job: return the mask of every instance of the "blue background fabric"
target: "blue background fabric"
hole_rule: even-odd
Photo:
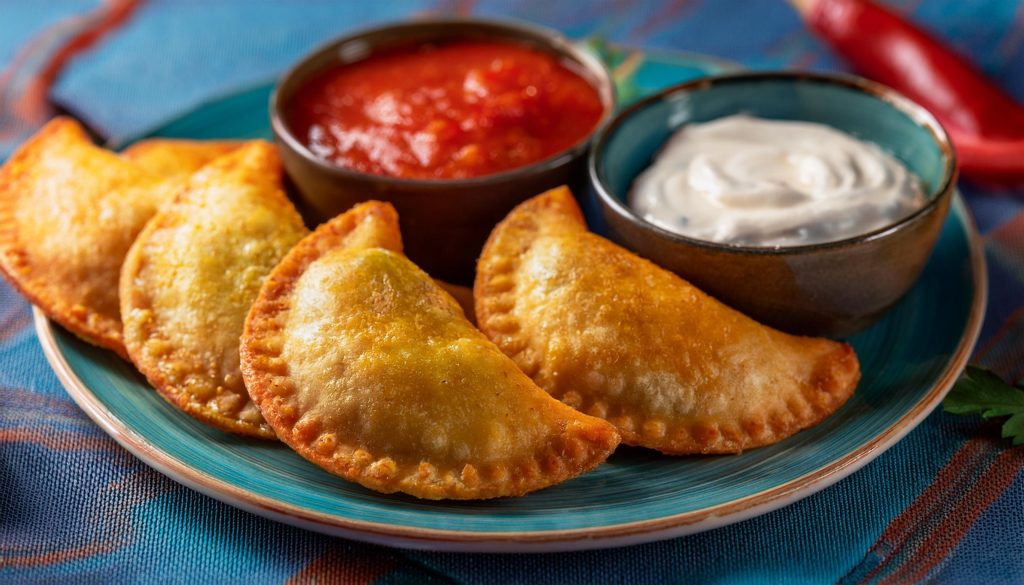
[[[885,582],[1024,583],[1024,451],[998,438],[998,426],[937,412],[892,449],[854,475],[806,499],[764,516],[698,535],[618,549],[549,555],[478,555],[404,551],[328,537],[268,521],[220,503],[174,483],[138,461],[112,441],[73,404],[46,363],[33,332],[28,303],[0,283],[0,582],[312,582],[449,583],[703,582],[726,583]],[[313,46],[360,26],[426,14],[510,16],[555,27],[576,38],[594,34],[634,46],[692,51],[732,59],[750,67],[844,70],[844,63],[804,30],[794,11],[781,0],[604,0],[592,2],[506,1],[367,2],[228,0],[151,0],[140,5],[127,22],[69,62],[50,92],[52,100],[112,140],[138,135],[214,97],[272,79]],[[990,306],[977,360],[1015,378],[1024,374],[1024,192],[961,184],[985,239],[991,279]],[[1017,97],[1024,100],[1024,3],[1007,0],[907,0],[888,2],[953,44]],[[43,53],[101,3],[94,0],[0,1],[0,78],[22,79],[35,56],[26,47]]]

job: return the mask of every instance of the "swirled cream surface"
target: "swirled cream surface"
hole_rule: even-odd
[[[865,142],[826,125],[806,122],[761,119],[745,115],[735,115],[704,123],[688,124],[670,138],[652,165],[634,181],[628,203],[644,219],[663,228],[693,238],[734,245],[776,247],[822,243],[860,235],[891,224],[923,206],[926,200],[919,179],[897,160],[872,143]]]

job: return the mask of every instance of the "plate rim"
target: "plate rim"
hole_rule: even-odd
[[[196,470],[150,443],[144,436],[116,417],[78,377],[58,347],[52,322],[33,305],[34,328],[47,361],[74,402],[113,439],[139,459],[176,482],[232,506],[280,522],[328,534],[366,542],[413,549],[458,552],[558,552],[606,548],[650,542],[688,535],[732,524],[779,509],[830,486],[858,470],[883,453],[920,424],[944,398],[967,363],[979,337],[987,303],[988,279],[982,239],[959,191],[953,201],[953,213],[964,228],[969,252],[973,297],[965,326],[956,348],[938,378],[925,395],[896,422],[847,455],[781,485],[714,506],[651,519],[593,527],[558,530],[487,532],[415,527],[347,518],[290,504],[239,487]]]

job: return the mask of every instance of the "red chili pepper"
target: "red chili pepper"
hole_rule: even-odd
[[[962,57],[925,32],[891,11],[869,0],[793,0],[809,26],[838,51],[862,74],[894,88],[930,110],[949,131],[957,150],[961,171],[967,177],[992,182],[1009,183],[1024,182],[1024,107],[1016,102]]]

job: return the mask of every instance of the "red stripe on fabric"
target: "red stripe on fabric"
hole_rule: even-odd
[[[983,435],[969,441],[958,450],[927,489],[903,512],[893,520],[869,551],[860,567],[873,557],[881,559],[860,582],[872,582],[887,572],[881,582],[903,583],[917,581],[926,577],[963,539],[983,512],[1007,489],[1024,466],[1024,449],[1016,448],[1005,451],[1006,442],[994,436],[997,424],[991,422],[980,431]],[[1024,345],[1024,306],[1013,313],[985,345],[976,352],[974,361],[1004,377],[1011,376],[1020,366],[1020,350]],[[1003,226],[1004,234],[1024,234],[1024,213],[1012,221],[1020,222],[1018,226]],[[919,543],[910,543],[915,536],[920,538],[925,530],[923,537]]]
[[[3,95],[16,72],[24,66],[39,51],[41,47],[53,37],[61,33],[64,29],[73,30],[80,21],[87,20],[85,16],[76,16],[61,21],[51,26],[47,27],[41,32],[27,41],[15,54],[7,68],[0,72],[0,98]]]
[[[286,581],[286,585],[299,585],[323,583],[342,583],[354,585],[368,585],[397,566],[397,561],[392,557],[365,551],[360,552],[331,550],[314,560]]]
[[[19,114],[7,103],[16,101],[13,84],[17,83],[23,70],[29,72],[34,65],[32,60],[53,51],[53,47],[62,43],[61,37],[70,36],[87,18],[76,16],[61,21],[45,29],[27,42],[14,57],[7,69],[0,72],[0,112],[8,116],[10,122],[0,127],[0,140],[8,141],[20,138],[26,129],[34,129],[42,122],[38,120],[27,120],[19,118]]]
[[[32,324],[32,316],[30,312],[19,307],[0,316],[0,343],[6,342],[28,329]]]
[[[985,242],[995,246],[997,252],[1010,256],[1014,260],[1024,261],[1024,212],[1020,212],[1013,217],[984,236]],[[1016,276],[1021,277],[1024,281],[1024,267],[1014,262],[1011,267],[1021,268],[1023,272],[1017,272]]]
[[[1008,61],[1014,56],[1024,40],[1024,3],[1018,5],[1009,30],[1005,35],[996,50],[997,53],[1004,62]]]
[[[859,567],[870,559],[881,558],[880,562],[869,571],[859,582],[871,582],[889,566],[920,527],[935,516],[942,513],[948,501],[967,491],[972,478],[976,475],[979,467],[988,462],[991,450],[988,440],[979,438],[969,441],[955,453],[930,486],[907,508],[892,521],[869,550]]]
[[[63,69],[72,58],[93,46],[101,39],[124,23],[142,0],[106,0],[103,6],[85,15],[68,18],[48,27],[28,41],[15,57],[8,68],[0,74],[0,105],[16,122],[0,129],[0,140],[12,140],[44,123],[53,114],[48,99],[50,90]],[[14,89],[12,85],[24,69],[37,66],[30,61],[42,51],[50,52],[39,66],[39,71],[30,74],[19,95],[11,95]],[[48,47],[47,43],[53,43],[55,47]],[[53,38],[64,35],[68,38]]]
[[[1024,307],[1021,307],[1011,314],[983,347],[975,352],[974,363],[993,371],[1004,379],[1014,380],[1013,372],[1022,366],[1020,356],[1024,351]]]
[[[20,115],[34,119],[38,119],[46,115],[45,111],[50,90],[60,72],[71,59],[83,51],[92,47],[98,41],[124,23],[140,4],[142,0],[106,0],[106,9],[101,9],[96,15],[95,19],[74,35],[58,49],[43,68],[30,82],[25,91],[15,104],[15,110]]]
[[[882,582],[895,584],[920,582],[941,562],[946,559],[969,532],[977,520],[1011,485],[1024,466],[1024,448],[1018,447],[1003,451],[962,499],[957,501],[955,506],[946,512],[943,522],[932,531],[925,545],[920,548],[918,553],[909,559],[895,572],[886,577]]]
[[[805,28],[797,28],[771,43],[764,49],[765,53],[785,62],[787,68],[803,68],[810,67],[820,56],[808,41],[808,34]]]
[[[957,451],[928,488],[909,506],[890,523],[859,564],[852,569],[843,580],[856,579],[860,569],[870,566],[870,570],[855,582],[861,583],[888,582],[897,583],[917,581],[927,576],[966,536],[982,513],[1004,493],[1024,466],[1024,448],[1003,449],[1006,445],[995,433],[996,423],[985,425],[984,435],[967,442]]]
[[[665,26],[673,24],[685,16],[686,12],[692,12],[697,6],[698,2],[694,0],[673,0],[664,4],[662,8],[646,19],[633,30],[630,34],[630,37],[640,39],[648,37],[653,31]]]
[[[810,67],[814,64],[818,57],[818,55],[812,50],[807,49],[796,58],[790,61],[786,66],[795,69],[805,69]]]
[[[901,6],[897,7],[898,11],[903,13],[906,17],[910,18],[913,13],[917,11],[921,4],[923,0],[909,0]]]
[[[473,12],[475,7],[475,0],[441,0],[435,8],[435,12],[445,15],[454,15],[462,17],[470,16]]]

